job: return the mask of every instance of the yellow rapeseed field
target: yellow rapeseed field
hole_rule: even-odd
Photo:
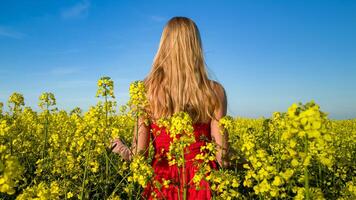
[[[78,107],[69,112],[57,109],[55,96],[51,93],[42,93],[39,98],[39,113],[26,106],[23,95],[15,92],[10,96],[6,105],[9,109],[4,113],[4,103],[0,103],[0,199],[17,199],[21,200],[40,199],[139,199],[144,187],[150,182],[157,187],[166,187],[173,183],[169,180],[153,181],[153,170],[150,164],[153,154],[153,148],[151,143],[148,158],[136,153],[132,161],[125,161],[108,148],[110,139],[120,137],[126,144],[131,145],[134,127],[139,116],[145,115],[143,109],[147,103],[144,86],[141,81],[134,81],[130,87],[130,101],[125,105],[117,106],[113,92],[114,84],[110,77],[102,77],[98,82],[98,103],[85,112]],[[356,119],[344,120],[330,120],[315,102],[311,101],[304,104],[300,103],[293,104],[284,112],[275,112],[268,118],[250,119],[228,116],[221,119],[220,124],[229,133],[229,144],[230,168],[214,170],[209,167],[208,162],[215,159],[216,147],[215,142],[209,142],[201,149],[207,153],[198,155],[195,159],[199,161],[199,170],[193,179],[194,183],[199,183],[203,178],[209,182],[215,199],[334,199],[339,200],[356,199]],[[168,153],[169,164],[184,168],[184,149],[194,142],[192,123],[188,113],[180,112],[167,119],[161,119],[160,124],[169,128],[171,137],[180,136],[180,140],[174,140]]]

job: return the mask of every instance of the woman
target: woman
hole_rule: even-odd
[[[149,102],[147,109],[147,113],[149,113],[150,125],[146,126],[142,117],[138,119],[139,127],[137,140],[135,133],[131,149],[126,146],[118,139],[111,141],[112,146],[117,145],[112,151],[119,154],[126,160],[130,160],[135,152],[147,152],[150,139],[154,138],[153,144],[155,149],[155,156],[152,163],[155,173],[155,178],[158,180],[162,178],[175,180],[179,174],[175,165],[169,166],[164,153],[168,151],[170,143],[169,137],[164,128],[159,128],[156,123],[159,118],[172,116],[176,112],[183,111],[188,113],[192,119],[195,135],[197,139],[187,156],[193,158],[200,153],[200,146],[204,145],[206,141],[199,140],[203,134],[208,139],[213,139],[217,145],[216,161],[220,167],[228,167],[228,162],[223,155],[227,155],[228,143],[228,134],[225,130],[223,136],[220,132],[222,128],[219,125],[219,119],[226,115],[227,105],[227,99],[223,86],[215,81],[209,80],[207,75],[199,30],[194,22],[190,19],[186,17],[172,17],[165,26],[161,37],[159,47],[154,59],[151,71],[144,80],[145,85]],[[200,185],[203,186],[201,190],[196,190],[193,184],[189,184],[187,190],[187,199],[210,199],[212,195],[208,184],[209,183],[202,179]],[[178,199],[178,188],[171,185],[167,188],[159,190],[157,195],[166,199]],[[185,163],[186,183],[191,183],[196,169],[192,162]],[[144,194],[147,198],[151,198],[151,192],[156,191],[150,186],[145,189]],[[216,162],[211,162],[210,165],[214,170],[218,168]],[[159,130],[161,134],[156,134]]]

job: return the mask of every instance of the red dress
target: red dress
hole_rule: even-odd
[[[187,200],[195,199],[196,200],[205,200],[213,198],[209,187],[209,183],[205,180],[201,180],[199,190],[197,190],[192,180],[198,168],[194,161],[195,156],[201,152],[200,147],[206,144],[206,141],[211,141],[210,127],[210,123],[198,123],[193,125],[196,142],[192,144],[188,147],[188,151],[185,155],[185,179],[188,186],[187,189]],[[155,155],[152,164],[154,171],[154,179],[155,179],[162,183],[162,177],[166,180],[171,180],[171,182],[182,183],[182,170],[178,169],[177,165],[169,166],[166,154],[169,150],[169,145],[172,140],[164,127],[159,128],[159,126],[151,122],[150,127],[152,135]],[[178,184],[169,184],[167,188],[162,186],[159,190],[149,183],[143,192],[143,196],[146,199],[154,199],[150,192],[156,193],[158,199],[178,200]],[[211,161],[209,164],[212,169],[217,169],[218,167],[217,162]],[[180,199],[182,199],[183,194],[181,189]]]

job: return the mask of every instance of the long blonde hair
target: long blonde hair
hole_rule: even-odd
[[[158,50],[154,58],[153,64],[150,72],[144,80],[145,86],[147,90],[147,95],[150,103],[147,109],[147,111],[152,119],[157,119],[161,117],[168,117],[177,112],[181,111],[185,111],[192,117],[193,123],[204,123],[215,117],[214,110],[217,106],[221,106],[216,91],[213,87],[213,81],[208,80],[208,75],[206,71],[201,39],[199,31],[195,23],[190,19],[186,17],[173,17],[166,24],[162,33]],[[152,116],[154,112],[155,116]]]

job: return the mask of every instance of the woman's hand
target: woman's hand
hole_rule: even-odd
[[[236,159],[231,160],[231,158],[235,155],[237,155],[237,152],[233,149],[229,149],[228,153],[225,155],[223,159],[217,160],[219,167],[220,168],[226,169],[234,171],[237,169],[238,170],[242,170],[246,169],[242,166],[245,164],[252,168],[252,164],[244,157],[240,157],[240,158],[236,160]]]
[[[115,153],[119,154],[123,159],[127,161],[131,160],[132,155],[131,150],[118,138],[114,138],[116,139],[110,140],[110,147],[112,152]]]
[[[217,160],[218,166],[219,168],[224,169],[229,169],[231,165],[232,164],[228,161]]]
[[[227,169],[229,169],[231,166],[230,159],[229,161],[230,156],[228,155],[230,155],[230,151],[229,151],[225,154],[227,155],[222,155],[222,157],[219,156],[217,159],[217,163],[218,163],[220,168]]]
[[[121,145],[123,145],[122,141],[118,138],[114,138],[116,139],[111,139],[110,142],[110,150],[115,153],[119,153],[119,150],[118,152],[119,148],[117,148]]]

